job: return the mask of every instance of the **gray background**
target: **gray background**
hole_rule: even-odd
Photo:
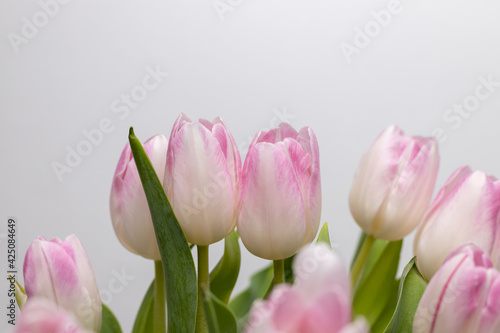
[[[481,77],[500,82],[500,4],[494,0],[462,1],[401,1],[397,11],[380,31],[372,30],[369,43],[347,59],[341,50],[342,43],[354,44],[357,29],[376,28],[373,12],[388,9],[389,1],[302,1],[294,0],[252,1],[220,0],[227,10],[222,14],[215,9],[213,1],[120,1],[74,0],[62,5],[44,22],[40,3],[32,1],[1,0],[0,5],[0,79],[1,141],[0,204],[1,270],[6,270],[5,237],[7,218],[14,215],[18,223],[18,265],[20,269],[26,248],[37,235],[62,237],[75,233],[81,239],[91,260],[101,291],[108,294],[108,304],[119,318],[125,332],[130,331],[140,301],[153,276],[153,263],[126,251],[117,240],[111,225],[108,202],[112,176],[131,124],[143,141],[157,133],[169,135],[173,122],[181,111],[193,119],[223,117],[244,155],[248,144],[259,129],[276,126],[283,117],[295,127],[312,126],[320,142],[323,197],[322,221],[329,221],[332,241],[348,263],[360,231],[348,212],[347,198],[354,171],[362,155],[381,131],[390,124],[398,124],[410,135],[432,135],[436,128],[442,129],[441,162],[437,187],[441,186],[454,169],[465,163],[491,174],[500,174],[499,141],[500,87],[496,87],[466,118],[451,110],[456,103],[471,102]],[[59,181],[52,167],[53,162],[65,163],[68,147],[75,149],[85,138],[83,131],[92,131],[107,117],[113,126],[70,173],[65,173]],[[137,91],[149,69],[157,68],[170,74],[127,115],[113,112],[122,95]],[[267,263],[244,252],[242,271],[236,290],[243,290],[251,273]],[[26,20],[33,22],[33,15],[41,27],[15,49],[11,42],[13,34],[21,36]],[[412,257],[410,237],[404,247],[402,266]],[[221,243],[213,246],[211,259],[214,266],[221,252]],[[124,271],[132,280],[116,284],[114,275]],[[2,278],[1,308],[7,305],[6,282]],[[2,311],[1,330],[8,326]]]

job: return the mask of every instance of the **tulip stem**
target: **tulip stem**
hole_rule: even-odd
[[[355,288],[363,268],[368,255],[370,251],[375,240],[374,236],[367,235],[364,240],[363,244],[355,261],[352,267],[351,274],[351,279],[352,287]]]
[[[204,290],[209,290],[210,281],[209,270],[209,246],[203,246],[197,245],[198,259],[198,303],[196,319],[196,326],[195,333],[208,333],[208,327],[204,311],[203,304],[203,300]]]
[[[275,260],[273,261],[274,273],[274,284],[275,286],[281,283],[284,283],[285,281],[285,275],[284,264],[284,260]]]
[[[165,284],[163,266],[162,262],[162,260],[155,261],[155,287],[154,310],[154,333],[166,333],[166,318],[165,295]]]

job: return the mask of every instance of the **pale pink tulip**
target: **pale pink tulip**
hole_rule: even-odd
[[[482,171],[473,172],[465,165],[454,172],[437,195],[431,206],[425,215],[419,228],[414,241],[414,252],[417,257],[417,264],[421,272],[429,279],[434,275],[450,252],[459,245],[469,242],[473,242],[489,254],[495,265],[499,269],[498,244],[500,232],[499,224],[500,200],[500,181],[488,176]]]
[[[122,244],[130,251],[152,260],[161,260],[151,216],[146,197],[131,150],[130,146],[128,143],[122,153],[114,175],[110,199],[110,205],[111,217],[116,235]],[[163,181],[165,170],[168,140],[164,135],[156,135],[145,142],[143,146],[160,180]]]
[[[404,238],[417,226],[425,212],[431,199],[437,175],[439,164],[439,155],[436,141],[432,138],[412,137],[405,136],[401,129],[393,125],[384,130],[361,160],[352,185],[349,200],[350,210],[355,220],[364,232],[377,238],[393,241]]]
[[[338,256],[326,244],[318,244],[305,249],[298,254],[293,264],[295,277],[295,285],[281,284],[275,288],[268,299],[256,302],[252,308],[249,321],[245,333],[328,333],[347,332],[356,333],[369,332],[369,327],[363,318],[351,324],[351,306],[350,283],[347,270]]]
[[[493,268],[487,253],[475,245],[469,243],[454,250],[430,281],[421,299],[413,321],[413,333],[439,333],[443,332],[464,333],[494,333],[500,331],[500,272]]]
[[[102,305],[95,277],[87,255],[81,243],[75,235],[70,235],[62,242],[58,237],[48,241],[41,237],[33,241],[26,254],[24,264],[24,281],[29,303],[30,299],[34,297],[47,299],[55,303],[60,307],[72,313],[79,321],[83,328],[99,332],[101,325]]]
[[[239,181],[241,169],[241,161],[237,147],[232,136],[221,119],[217,118],[211,122],[206,120],[192,121],[182,113],[174,124],[169,141],[166,170],[164,180],[164,185],[166,193],[181,227],[188,241],[193,244],[205,246],[221,240],[233,230],[236,224],[239,189]]]
[[[268,131],[260,131],[250,145],[244,164],[242,178],[242,191],[238,229],[242,241],[248,250],[255,255],[267,259],[275,260],[290,257],[300,250],[300,248],[313,240],[318,230],[321,216],[321,193],[319,151],[318,142],[312,129],[305,127],[298,132],[285,122],[278,127]]]
[[[35,298],[29,300],[25,305],[13,332],[14,333],[89,333],[94,332],[82,328],[76,318],[70,313],[64,310],[51,301],[43,298]]]

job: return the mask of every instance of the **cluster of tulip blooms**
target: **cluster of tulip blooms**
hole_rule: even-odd
[[[306,127],[298,132],[284,122],[277,128],[257,133],[242,165],[234,138],[220,119],[192,121],[182,114],[174,124],[170,138],[158,135],[141,144],[131,129],[128,143],[120,158],[113,180],[110,202],[113,226],[121,243],[132,252],[155,262],[155,278],[140,305],[132,332],[259,333],[408,332],[500,332],[500,215],[500,182],[480,171],[473,172],[469,167],[460,167],[448,180],[431,203],[439,165],[438,146],[433,138],[407,137],[398,127],[389,127],[379,136],[363,158],[355,175],[349,199],[350,210],[363,232],[349,270],[331,247],[327,223],[321,227],[321,186],[318,142],[313,131]],[[15,332],[121,332],[117,319],[100,299],[94,274],[82,245],[74,235],[63,240],[36,239],[27,252],[24,264],[24,289],[18,284],[15,294],[22,313]],[[250,277],[250,287],[231,298],[240,268],[240,239],[250,253],[273,262]],[[401,276],[397,276],[402,240],[416,228],[414,257],[406,266]],[[215,268],[209,273],[208,246],[224,239],[224,253]],[[191,251],[195,245],[197,249],[197,270]]]

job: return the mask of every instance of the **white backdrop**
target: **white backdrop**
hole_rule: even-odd
[[[0,4],[0,85],[1,135],[0,212],[1,275],[7,270],[6,229],[8,216],[16,217],[19,273],[27,247],[37,235],[63,238],[74,232],[81,239],[92,262],[103,297],[119,318],[125,333],[130,331],[140,301],[153,277],[153,263],[127,252],[118,242],[110,222],[108,200],[113,173],[131,124],[143,141],[157,133],[168,135],[175,119],[181,111],[193,119],[223,117],[244,154],[255,132],[277,125],[283,119],[295,127],[312,126],[320,142],[323,195],[322,220],[330,223],[331,239],[348,263],[360,231],[350,215],[346,199],[357,163],[376,137],[387,125],[398,124],[410,135],[439,135],[441,156],[438,186],[462,163],[500,176],[500,43],[499,2],[494,0],[460,1],[365,0],[361,1],[291,0],[264,1],[224,0],[143,1],[51,0],[30,1],[2,0]],[[237,291],[246,287],[250,273],[267,263],[245,253]],[[0,299],[3,312],[8,304],[6,280],[2,279]],[[84,133],[97,129],[104,134],[89,145]],[[411,258],[411,238],[405,243],[401,266]],[[215,264],[222,248],[219,243],[212,252],[211,265]],[[79,151],[86,156],[68,158],[69,151]],[[1,331],[9,326],[2,311]],[[55,163],[60,167],[59,178],[54,168]]]

